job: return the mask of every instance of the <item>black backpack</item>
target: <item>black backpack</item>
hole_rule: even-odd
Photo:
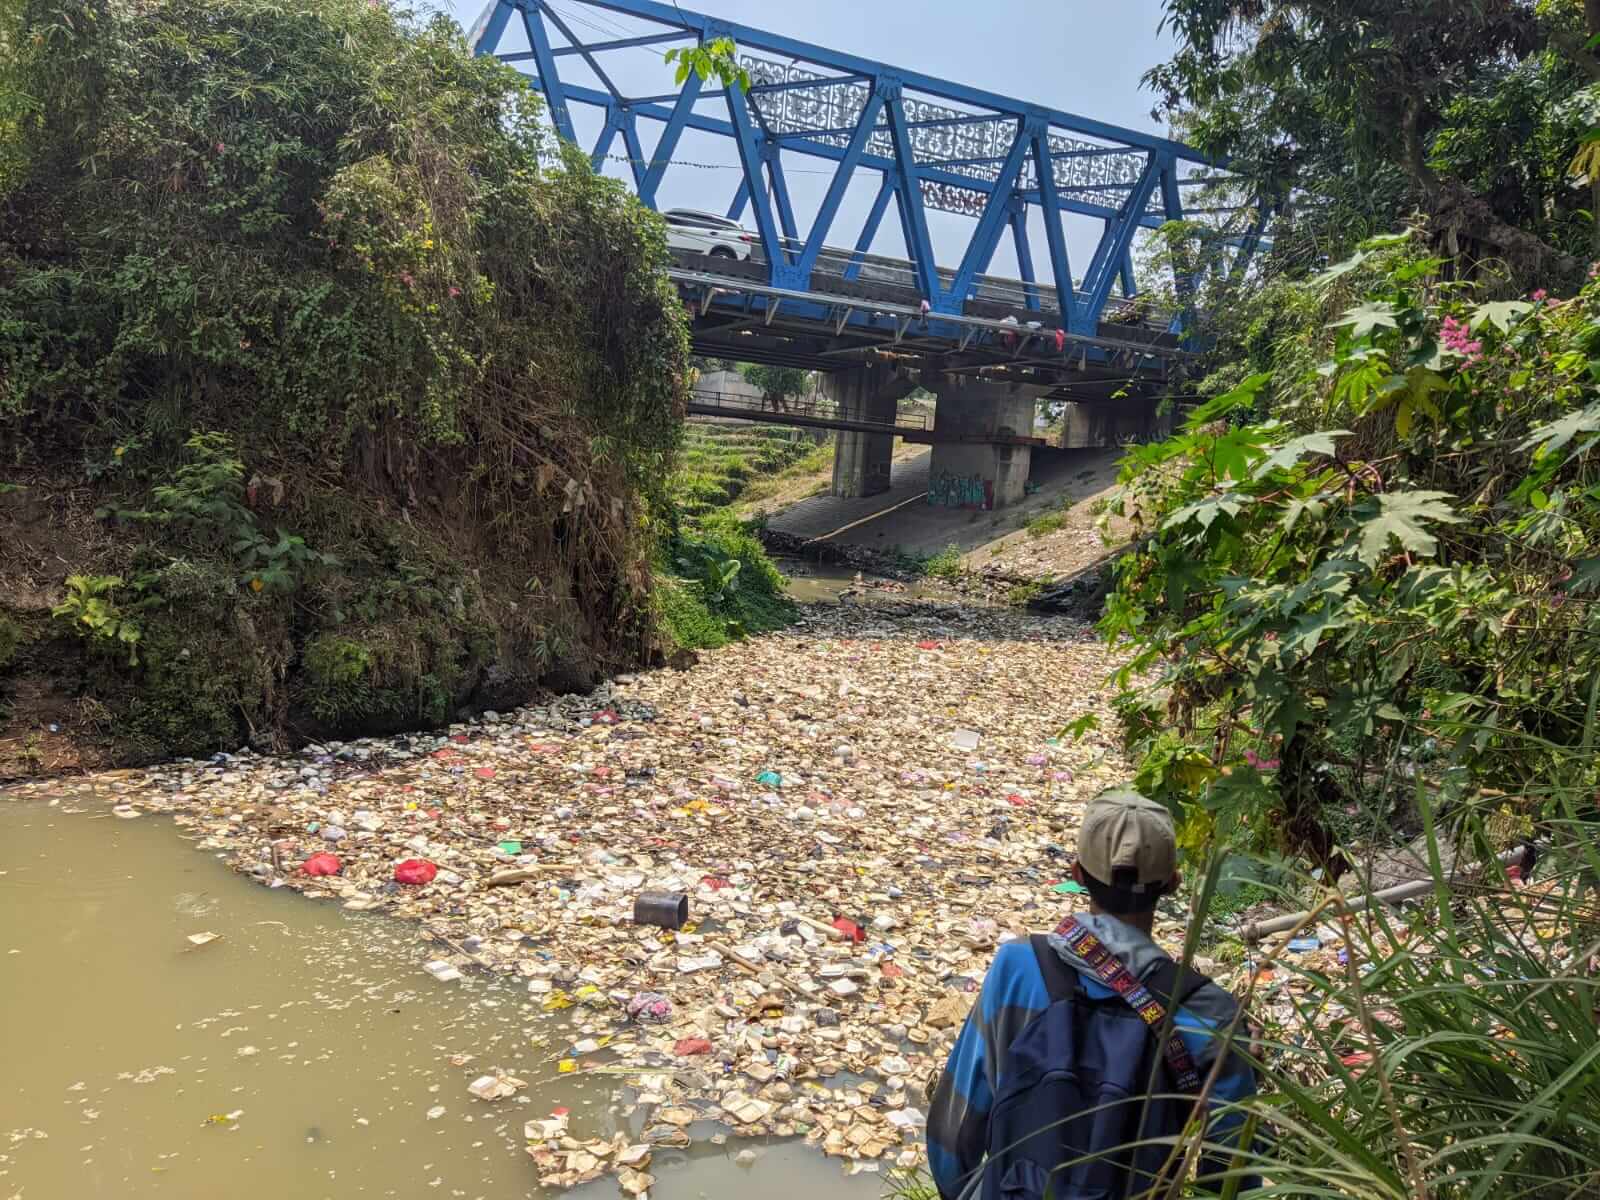
[[[991,1107],[981,1200],[1114,1200],[1141,1195],[1159,1180],[1171,1181],[1172,1142],[1128,1148],[1135,1143],[1178,1135],[1192,1116],[1193,1099],[1180,1095],[1153,1030],[1119,994],[1093,1000],[1084,992],[1079,974],[1061,960],[1044,935],[1034,935],[1031,942],[1052,1002],[1020,1032],[1010,1046],[1010,1073]],[[1180,967],[1169,959],[1141,981],[1169,1014],[1211,981],[1193,972],[1184,973],[1181,992],[1174,998]]]

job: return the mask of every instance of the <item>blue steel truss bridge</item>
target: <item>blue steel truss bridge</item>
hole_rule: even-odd
[[[1037,400],[1045,396],[1082,406],[1104,442],[1151,432],[1155,396],[1185,355],[1178,314],[1156,309],[1140,294],[1136,251],[1140,234],[1181,219],[1212,227],[1206,269],[1241,273],[1266,234],[1267,207],[1210,200],[1227,192],[1225,171],[1179,142],[829,49],[654,0],[490,0],[469,35],[474,50],[517,65],[543,95],[556,133],[588,152],[597,171],[619,162],[642,202],[655,209],[689,177],[698,197],[719,165],[728,171],[727,217],[750,229],[747,259],[677,252],[671,273],[691,314],[694,349],[704,356],[822,370],[839,435],[834,491],[864,496],[887,488],[897,400],[920,385],[939,396],[935,426],[918,439],[934,443],[935,473],[981,477],[998,506],[1024,494]],[[749,86],[676,78],[662,53],[726,37],[736,41]],[[904,255],[874,252],[897,224]],[[1179,277],[1171,291],[1183,305],[1194,281]],[[750,419],[783,421],[785,414],[763,409]]]

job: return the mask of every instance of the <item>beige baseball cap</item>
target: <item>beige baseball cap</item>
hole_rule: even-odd
[[[1101,793],[1088,803],[1078,836],[1078,857],[1083,870],[1100,883],[1111,885],[1118,868],[1132,868],[1136,873],[1136,891],[1145,891],[1151,885],[1165,885],[1178,868],[1174,823],[1166,807],[1134,791],[1123,789]]]

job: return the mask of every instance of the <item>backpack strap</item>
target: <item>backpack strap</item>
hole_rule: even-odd
[[[1169,1009],[1179,1007],[1201,989],[1213,981],[1207,976],[1193,970],[1183,971],[1180,964],[1170,958],[1164,958],[1142,979],[1145,986],[1159,1002]],[[1183,986],[1180,992],[1177,987],[1181,971]]]
[[[1067,916],[1055,931],[1089,967],[1099,981],[1116,993],[1145,1021],[1152,1033],[1157,1035],[1167,1020],[1167,1008],[1089,929],[1078,922],[1075,917]],[[1179,1091],[1196,1093],[1201,1085],[1200,1077],[1192,1056],[1177,1029],[1173,1028],[1161,1049]],[[1175,979],[1177,964],[1171,964],[1174,978],[1168,982],[1167,1002],[1171,1003],[1170,988]],[[1191,995],[1203,982],[1186,991]]]
[[[1064,963],[1049,942],[1047,934],[1032,934],[1029,939],[1046,986],[1050,1001],[1057,1002],[1068,999],[1075,995],[1079,987],[1078,973]]]

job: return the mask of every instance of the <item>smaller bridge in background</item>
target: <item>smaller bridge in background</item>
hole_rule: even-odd
[[[737,393],[708,391],[697,388],[687,408],[689,415],[749,421],[801,428],[899,437],[907,443],[932,445],[944,441],[968,441],[990,443],[990,436],[963,436],[956,433],[938,433],[929,414],[897,410],[891,422],[878,422],[855,419],[834,401],[821,394],[787,398],[780,403],[768,404],[758,397]],[[1043,437],[1007,436],[1003,443],[1015,446],[1043,447],[1049,444]]]

